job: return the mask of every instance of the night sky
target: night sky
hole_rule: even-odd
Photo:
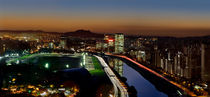
[[[33,30],[56,31],[60,32],[73,31],[79,29],[85,29],[90,30],[94,32],[109,33],[113,33],[122,32],[126,34],[148,35],[171,36],[195,36],[210,35],[210,0],[0,0],[0,29],[3,30],[7,29],[14,30]]]

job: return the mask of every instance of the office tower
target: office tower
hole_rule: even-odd
[[[119,33],[115,34],[115,53],[117,54],[125,52],[124,51],[124,37],[123,33]]]
[[[205,44],[202,44],[201,47],[201,76],[203,81],[205,81],[210,82],[210,69],[209,71],[210,67],[210,55],[209,57],[210,53],[210,45],[208,44],[209,45]]]

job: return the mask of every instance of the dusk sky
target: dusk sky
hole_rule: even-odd
[[[210,0],[0,0],[0,29],[3,30],[7,29],[14,30],[33,30],[56,31],[60,32],[73,31],[79,29],[85,29],[93,31],[93,32],[110,33],[122,32],[127,34],[148,35],[173,36],[195,36],[210,35]]]

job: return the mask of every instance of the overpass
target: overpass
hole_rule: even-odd
[[[114,86],[114,97],[118,97],[118,93],[120,90],[120,97],[129,97],[128,94],[127,90],[117,77],[111,69],[106,63],[103,58],[102,58],[98,56],[94,55],[100,62],[105,72],[111,81]]]

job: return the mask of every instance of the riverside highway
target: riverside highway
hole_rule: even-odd
[[[102,58],[98,56],[94,55],[100,62],[103,67],[105,72],[113,84],[114,86],[114,90],[115,94],[114,92],[114,97],[118,97],[118,88],[120,91],[120,97],[128,97],[128,93],[125,87],[121,84],[119,80],[114,73],[106,63],[103,59],[104,58]]]

